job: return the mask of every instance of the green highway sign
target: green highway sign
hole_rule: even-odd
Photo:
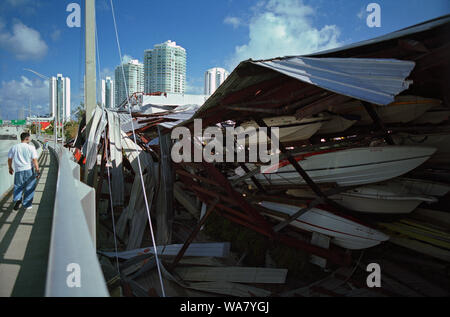
[[[11,120],[11,124],[14,125],[26,125],[26,120]]]

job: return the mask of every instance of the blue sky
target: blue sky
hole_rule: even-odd
[[[223,67],[232,71],[239,61],[249,58],[257,59],[288,55],[300,55],[360,41],[381,35],[446,14],[450,14],[450,0],[385,0],[381,1],[343,0],[170,0],[163,1],[145,0],[113,0],[118,26],[122,53],[142,61],[144,50],[170,39],[187,49],[187,92],[192,93],[202,93],[204,72],[210,67]],[[16,119],[19,107],[28,107],[31,99],[33,113],[41,114],[48,112],[48,82],[22,69],[30,68],[47,76],[55,76],[58,72],[71,78],[72,109],[79,105],[82,93],[81,86],[84,69],[84,49],[83,28],[69,28],[66,24],[67,15],[66,8],[69,3],[79,3],[83,9],[84,0],[0,0],[0,114],[3,119]],[[120,62],[116,44],[110,5],[110,0],[96,0],[101,77],[113,75],[113,70]],[[371,1],[381,5],[381,27],[369,28],[366,24],[366,7]]]

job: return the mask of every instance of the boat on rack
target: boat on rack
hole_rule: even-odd
[[[379,182],[394,178],[402,175],[414,169],[429,159],[437,149],[430,147],[404,146],[382,146],[378,147],[363,147],[340,150],[336,149],[317,152],[299,154],[294,157],[300,165],[312,179],[315,183],[336,183],[341,186],[350,186],[367,184]],[[263,185],[291,185],[305,184],[304,180],[287,160],[283,160],[276,164],[262,168],[262,173],[255,175],[255,178]],[[240,167],[234,171],[238,176],[242,176],[245,172]],[[256,167],[254,164],[246,164],[251,171]]]
[[[405,96],[397,96],[394,102],[386,106],[375,106],[375,110],[380,118],[385,123],[407,123],[419,118],[425,113],[432,108],[440,105],[441,101],[436,99],[424,98],[417,96],[412,96],[409,95]],[[339,114],[350,115],[357,115],[362,118],[355,125],[368,125],[373,123],[371,118],[360,101],[356,100],[341,105],[332,107],[332,111]]]
[[[433,107],[411,123],[416,124],[439,124],[449,119],[450,117],[450,108],[446,107]]]
[[[353,211],[368,213],[385,214],[406,214],[411,212],[424,202],[429,203],[434,203],[438,201],[438,199],[432,196],[415,194],[407,190],[405,187],[398,183],[389,182],[389,183],[374,184],[358,187],[330,197],[339,204]]]
[[[299,120],[294,117],[296,116],[282,116],[266,118],[263,119],[268,127],[279,127],[279,137],[281,142],[289,142],[309,139],[313,135],[321,128],[322,124],[330,120],[329,116],[323,115],[315,117],[310,117]],[[250,127],[258,128],[259,126],[255,121],[251,120],[242,123],[240,126],[246,129]],[[246,140],[250,144],[258,142],[258,137],[255,142],[250,137]]]
[[[318,208],[313,208],[306,212],[293,221],[291,225],[302,230],[313,232],[317,232],[328,236],[331,238],[330,242],[346,249],[357,250],[369,248],[388,240],[389,236],[379,231],[353,220],[348,217],[337,215],[331,212]],[[303,207],[266,201],[263,201],[258,204],[267,209],[291,216]],[[263,214],[280,221],[284,220],[283,216],[267,212]]]
[[[393,180],[393,181],[398,183],[409,191],[415,193],[423,195],[428,195],[440,197],[445,196],[450,190],[450,185],[440,182],[430,180],[409,178],[405,177],[401,177]]]
[[[401,182],[396,180],[390,180],[390,181],[362,186],[357,187],[329,197],[336,202],[346,208],[357,212],[381,214],[406,214],[411,212],[417,208],[422,202],[430,203],[434,203],[439,200],[433,196],[422,194],[412,190]],[[289,189],[286,194],[305,199],[310,199],[315,197],[314,193],[309,189]]]
[[[330,114],[329,116],[330,120],[324,122],[320,128],[317,132],[317,134],[329,134],[342,132],[346,130],[355,124],[359,120],[359,116],[352,116],[350,115],[346,116],[334,114]]]

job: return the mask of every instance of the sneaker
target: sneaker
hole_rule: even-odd
[[[13,208],[14,210],[18,210],[20,206],[21,202],[20,200],[18,201],[16,201],[14,207]]]

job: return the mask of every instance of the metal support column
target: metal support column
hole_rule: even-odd
[[[391,136],[388,132],[382,121],[375,110],[372,104],[368,103],[369,102],[361,101],[364,106],[367,112],[378,128],[384,132],[385,134],[385,138],[386,142],[390,145],[394,145],[395,144]]]

